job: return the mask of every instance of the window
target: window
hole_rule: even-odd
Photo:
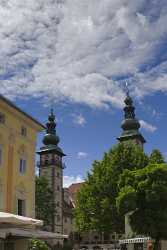
[[[43,156],[44,158],[44,164],[47,165],[50,163],[50,156],[52,155],[49,154],[47,154]]]
[[[61,190],[60,189],[59,185],[58,187],[57,185],[57,191]]]
[[[18,200],[18,215],[25,216],[25,200],[19,199]]]
[[[57,173],[57,177],[59,178],[60,177],[60,173],[58,171]]]
[[[23,174],[26,172],[26,160],[24,159],[20,159],[20,161],[19,165],[20,163],[19,167],[19,171],[22,175]]]
[[[27,128],[23,126],[21,128],[21,135],[25,137],[27,136]]]
[[[1,124],[5,124],[5,115],[2,113],[0,113],[0,122]]]
[[[59,201],[58,203],[57,201],[57,207],[61,206],[60,205]]]
[[[61,157],[58,155],[54,155],[54,160],[56,165],[57,163],[59,165],[61,162]]]

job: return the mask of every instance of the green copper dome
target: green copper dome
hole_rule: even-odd
[[[126,119],[122,122],[121,126],[123,130],[138,130],[140,128],[140,124],[138,120],[136,119]]]
[[[60,140],[58,136],[56,134],[56,126],[55,117],[53,113],[53,110],[51,110],[51,112],[48,117],[48,121],[46,125],[47,128],[46,133],[43,139],[44,146],[45,145],[56,145],[58,144]]]
[[[121,126],[123,130],[122,135],[117,139],[120,141],[124,141],[132,139],[140,142],[145,143],[145,139],[144,138],[139,131],[140,125],[140,124],[137,118],[136,120],[135,113],[135,108],[133,105],[133,101],[131,97],[129,96],[129,92],[128,90],[127,95],[124,101],[125,105],[124,110],[124,119],[122,122]]]
[[[138,120],[135,117],[135,107],[133,105],[133,101],[131,97],[130,97],[128,93],[127,96],[124,102],[126,106],[125,105],[124,110],[125,116],[124,114],[125,119],[123,121],[121,126],[123,130],[127,131],[128,130],[138,130],[140,128],[140,124]]]
[[[54,116],[53,111],[52,109],[48,117],[48,122],[46,124],[46,134],[44,136],[43,140],[43,144],[44,144],[37,153],[41,155],[42,154],[55,153],[61,156],[65,156],[64,152],[63,151],[58,145],[58,144],[60,141],[60,140],[56,133],[56,127],[55,114]]]

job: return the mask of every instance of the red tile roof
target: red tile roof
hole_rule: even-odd
[[[68,189],[69,191],[70,198],[73,205],[74,208],[76,204],[76,197],[77,193],[81,188],[84,184],[84,182],[80,183],[75,183],[70,185]]]
[[[80,183],[74,183],[70,185],[68,189],[70,194],[73,194],[78,192],[82,186],[83,186],[84,182]]]

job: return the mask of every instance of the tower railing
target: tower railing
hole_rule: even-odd
[[[66,167],[66,164],[63,162],[53,159],[48,159],[44,161],[38,161],[37,164],[38,169],[39,168],[43,167],[41,168],[47,167],[53,165],[55,165],[61,167],[63,169],[67,168]]]

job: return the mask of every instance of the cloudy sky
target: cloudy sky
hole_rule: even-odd
[[[149,153],[154,146],[159,148],[167,156],[166,132],[167,126],[166,98],[167,90],[167,6],[166,0],[65,0],[0,0],[0,93],[11,99],[26,111],[42,122],[46,121],[47,113],[52,105],[56,113],[58,122],[58,133],[61,138],[61,145],[68,156],[65,160],[67,165],[65,172],[66,180],[80,181],[91,167],[91,162],[95,159],[101,159],[103,152],[108,150],[116,142],[116,138],[121,132],[120,127],[124,94],[124,82],[128,81],[130,90],[135,102],[137,116],[141,122],[143,133],[147,141],[145,149]],[[41,139],[42,134],[39,138],[39,144]]]

